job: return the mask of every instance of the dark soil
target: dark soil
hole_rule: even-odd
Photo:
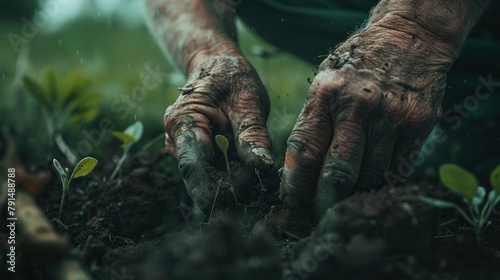
[[[211,216],[194,210],[176,171],[167,171],[176,164],[170,156],[159,153],[152,154],[142,153],[130,159],[117,180],[105,181],[101,179],[109,176],[113,167],[112,163],[100,163],[100,169],[93,172],[93,176],[76,181],[70,189],[62,219],[66,226],[53,223],[59,233],[67,236],[73,249],[71,254],[80,261],[96,279],[347,279],[500,279],[500,214],[496,212],[484,232],[482,246],[477,246],[472,230],[452,212],[443,211],[419,202],[402,202],[398,199],[405,194],[423,194],[454,200],[453,195],[440,191],[444,188],[423,184],[395,188],[385,187],[377,192],[356,194],[336,205],[319,222],[312,210],[302,209],[289,210],[283,207],[277,195],[279,180],[276,170],[261,175],[262,180],[253,186],[247,204],[235,198],[234,203],[216,207]],[[57,218],[59,212],[60,184],[54,177],[36,200],[49,219]],[[1,279],[47,279],[42,268],[34,267],[26,256],[20,255],[17,274],[5,274],[3,258]]]

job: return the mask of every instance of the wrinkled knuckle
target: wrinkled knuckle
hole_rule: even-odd
[[[323,155],[319,152],[321,149],[318,144],[315,144],[313,138],[309,137],[301,133],[294,133],[288,138],[287,145],[288,153],[293,154],[300,156],[301,165],[312,165],[322,161]]]
[[[321,81],[319,81],[315,86],[315,96],[320,99],[322,100],[326,100],[332,98],[334,95],[336,93],[340,90],[340,86],[336,84],[332,84],[327,82]]]

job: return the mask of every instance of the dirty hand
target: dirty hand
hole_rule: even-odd
[[[460,48],[418,24],[407,19],[412,17],[390,14],[369,23],[367,27],[354,34],[345,42],[332,51],[322,63],[308,93],[304,107],[289,138],[282,178],[281,195],[286,205],[293,208],[315,200],[317,212],[322,213],[336,202],[355,191],[379,188],[387,180],[390,184],[406,176],[405,161],[415,164],[420,148],[442,113],[441,104],[446,82],[446,73],[458,54]]]
[[[207,55],[201,54],[195,58],[188,77],[188,81],[175,103],[168,107],[165,114],[164,123],[167,134],[166,142],[167,150],[178,158],[180,170],[187,186],[188,192],[196,205],[205,212],[212,204],[218,180],[212,167],[213,155],[217,148],[214,138],[217,133],[226,134],[232,131],[236,152],[239,159],[255,176],[255,168],[262,171],[267,169],[273,165],[274,161],[270,153],[271,143],[266,126],[266,122],[269,111],[269,99],[265,89],[252,66],[240,55]]]

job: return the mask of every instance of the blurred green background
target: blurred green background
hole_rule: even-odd
[[[43,71],[49,66],[54,68],[62,78],[71,71],[81,71],[82,76],[91,80],[90,90],[100,94],[98,115],[90,121],[81,121],[64,126],[62,133],[69,147],[76,150],[78,142],[86,138],[82,131],[98,128],[101,119],[111,119],[116,130],[122,130],[137,119],[145,124],[145,134],[139,147],[163,132],[162,118],[166,107],[176,99],[179,93],[178,87],[184,86],[184,77],[167,59],[155,42],[143,20],[142,1],[52,1],[59,9],[53,11],[46,22],[36,22],[38,14],[52,10],[33,1],[12,1],[8,4],[4,3],[0,32],[3,36],[0,45],[2,51],[0,57],[0,117],[1,123],[8,124],[22,150],[29,151],[31,159],[48,159],[53,149],[44,149],[48,144],[40,104],[28,93],[23,83],[23,76],[26,75],[43,84]],[[307,78],[313,76],[314,67],[266,43],[242,23],[238,22],[240,46],[243,52],[257,70],[269,93],[273,108],[268,123],[274,143],[274,149],[279,161],[284,153],[286,139],[301,107],[309,85]],[[132,93],[133,88],[142,84],[142,76],[147,74],[146,65],[165,73],[160,86],[148,91],[145,98],[125,111],[112,110],[113,103],[122,104]],[[90,155],[98,156],[107,141],[113,141],[111,135],[107,134],[105,141],[94,146]],[[153,144],[158,148],[163,147],[163,139]]]

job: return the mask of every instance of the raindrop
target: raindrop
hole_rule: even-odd
[[[130,63],[129,61],[127,65],[128,67],[129,69],[130,67]]]
[[[284,18],[281,18],[281,22],[283,23],[284,22]]]
[[[59,44],[57,45],[61,45],[62,44],[62,40],[60,38],[57,43]]]
[[[5,73],[4,75],[3,73],[3,79],[7,78],[6,77]]]
[[[79,51],[77,49],[76,53],[78,57],[79,54]]]
[[[135,113],[134,116],[134,120],[137,120],[137,117]]]

